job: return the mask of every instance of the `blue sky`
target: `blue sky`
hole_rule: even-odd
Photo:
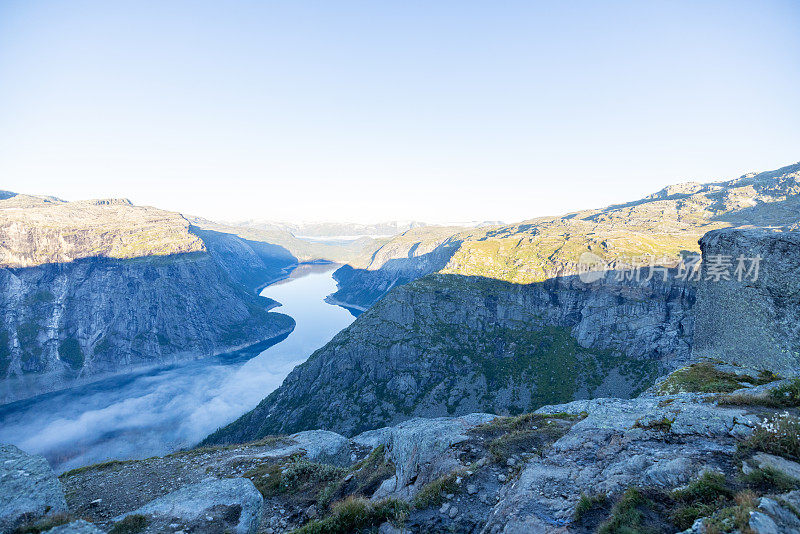
[[[517,220],[634,199],[677,181],[731,178],[752,170],[765,170],[800,161],[800,2],[569,2],[371,1],[367,2],[23,1],[0,1],[0,189],[60,196],[67,199],[125,196],[136,202],[220,219],[329,220]]]

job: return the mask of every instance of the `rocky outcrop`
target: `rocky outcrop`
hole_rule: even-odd
[[[694,338],[694,353],[699,357],[708,357],[752,367],[772,370],[785,376],[800,376],[800,255],[800,233],[793,231],[779,231],[755,229],[727,229],[708,233],[700,242],[704,260],[704,282],[698,292],[696,331]],[[709,270],[724,261],[726,276],[716,276]],[[736,273],[740,256],[743,260],[744,272]],[[750,272],[754,258],[758,258],[755,272]]]
[[[272,434],[323,428],[350,435],[417,416],[461,415],[473,412],[520,413],[546,404],[596,396],[631,396],[647,388],[664,369],[674,368],[689,360],[693,327],[690,311],[694,298],[694,286],[673,278],[638,283],[619,282],[611,271],[600,280],[586,284],[577,277],[556,278],[540,284],[520,285],[478,278],[435,274],[394,290],[290,374],[283,384],[254,410],[208,438],[206,443],[241,442]]]
[[[30,455],[12,445],[0,445],[0,506],[0,533],[11,532],[22,523],[31,522],[48,515],[63,514],[67,512],[67,507],[62,486],[45,459],[37,455]]]
[[[255,534],[260,524],[263,498],[250,480],[242,478],[214,480],[185,486],[178,490],[158,498],[136,510],[116,518],[117,524],[136,516],[144,517],[145,526],[137,532],[161,532],[179,530],[195,531],[199,529],[209,532],[235,532],[239,534]]]
[[[800,492],[797,438],[800,422],[794,413],[797,397],[784,397],[780,391],[796,391],[797,383],[776,382],[739,391],[734,395],[687,393],[623,399],[603,398],[542,407],[535,412],[514,417],[474,414],[451,418],[417,418],[348,438],[327,431],[313,434],[311,450],[350,450],[350,460],[333,466],[294,447],[302,435],[270,438],[237,446],[207,447],[159,458],[85,468],[62,476],[70,494],[70,510],[105,526],[97,501],[119,508],[129,492],[156,491],[178,480],[225,476],[250,478],[264,497],[261,532],[290,532],[301,526],[314,533],[336,524],[340,531],[427,532],[585,534],[592,532],[741,532],[748,526],[756,532],[795,533]],[[765,393],[786,403],[769,407],[757,400]],[[746,380],[751,370],[741,368],[737,378]]]
[[[296,261],[284,250],[264,243],[248,242],[232,235],[193,230],[181,215],[132,205],[125,202],[68,203],[42,200],[22,208],[4,205],[18,197],[0,202],[0,258],[4,263],[0,276],[0,402],[7,402],[131,368],[213,355],[272,339],[290,332],[295,322],[288,316],[267,312],[274,303],[255,294],[256,287],[281,277]]]

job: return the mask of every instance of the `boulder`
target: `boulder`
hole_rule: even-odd
[[[454,418],[412,419],[401,423],[395,426],[367,432],[354,437],[352,441],[358,445],[374,447],[383,444],[387,449],[387,456],[396,466],[396,475],[383,483],[372,497],[377,498],[389,497],[410,498],[425,484],[462,466],[455,457],[451,446],[468,439],[465,433],[469,429],[495,419],[495,415],[477,413]]]
[[[263,498],[250,480],[242,478],[211,480],[185,486],[173,492],[158,498],[133,511],[114,518],[116,523],[132,516],[146,516],[148,525],[148,531],[160,531],[167,525],[176,524],[189,530],[212,529],[216,528],[220,531],[229,530],[238,534],[254,534],[260,525]]]
[[[707,357],[758,369],[766,369],[787,377],[800,377],[800,336],[796,325],[800,322],[800,264],[797,260],[800,250],[800,232],[757,229],[724,229],[709,232],[700,241],[703,258],[703,281],[699,286],[697,294],[693,355],[697,357]],[[705,280],[714,257],[728,259],[732,264],[729,279]],[[750,267],[750,258],[758,258],[758,275],[739,276],[734,273],[740,256],[745,259],[745,266]]]
[[[20,522],[33,520],[46,515],[65,513],[67,508],[62,485],[45,459],[41,456],[28,454],[13,445],[0,445],[0,517],[0,532],[12,531]]]

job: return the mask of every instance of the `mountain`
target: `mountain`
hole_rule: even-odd
[[[459,415],[475,411],[516,414],[550,403],[602,396],[632,397],[653,384],[656,377],[695,360],[694,341],[698,339],[708,354],[757,368],[780,361],[780,371],[790,376],[800,373],[795,316],[796,301],[792,262],[800,253],[794,232],[760,230],[741,247],[727,234],[707,233],[704,254],[763,257],[761,280],[736,282],[752,288],[741,313],[739,337],[725,321],[733,313],[723,304],[742,292],[728,279],[710,289],[705,279],[686,275],[682,256],[698,250],[701,233],[735,224],[789,226],[798,221],[799,165],[716,184],[691,184],[665,190],[640,201],[614,207],[486,230],[483,234],[444,232],[429,242],[429,252],[414,256],[420,241],[405,234],[392,241],[415,243],[385,259],[377,270],[341,270],[349,276],[366,276],[359,283],[342,286],[376,301],[384,288],[389,292],[323,348],[317,351],[251,412],[210,436],[206,443],[238,442],[273,434],[319,428],[351,434],[417,416]],[[648,254],[655,259],[655,276],[632,277],[631,256]],[[588,252],[600,260],[600,272],[588,279],[582,276],[580,257]],[[779,340],[766,347],[739,343],[740,351],[730,351],[740,338],[763,331],[758,341]],[[404,285],[399,284],[428,270],[437,271]],[[394,263],[404,266],[405,279],[392,269]],[[366,285],[379,279],[387,287]]]
[[[670,186],[643,199],[599,209],[570,213],[560,217],[543,217],[510,225],[479,228],[466,232],[456,227],[450,231],[420,229],[413,235],[413,244],[426,250],[426,254],[412,253],[406,244],[411,236],[401,235],[382,246],[373,256],[377,259],[362,269],[343,268],[336,276],[340,285],[336,300],[352,307],[367,308],[395,286],[434,272],[483,277],[517,283],[539,282],[553,277],[577,274],[579,255],[588,251],[610,264],[629,262],[631,258],[650,256],[662,262],[674,264],[686,252],[699,253],[698,240],[708,231],[733,226],[788,226],[800,222],[800,163],[767,172],[746,174],[736,179],[703,184],[693,182]]]
[[[66,202],[50,197],[8,194],[0,203],[0,401],[6,402],[132,368],[212,355],[270,340],[290,332],[295,323],[290,317],[268,311],[275,303],[255,294],[256,288],[285,275],[286,269],[298,263],[296,258],[284,248],[228,234],[197,229],[179,214],[148,207],[140,207],[120,199]]]

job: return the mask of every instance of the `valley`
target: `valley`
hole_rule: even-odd
[[[263,222],[219,223],[114,200],[66,203],[55,198],[12,195],[0,201],[3,322],[0,439],[8,467],[5,476],[23,488],[29,531],[44,531],[37,521],[61,521],[87,532],[428,532],[518,533],[713,532],[794,532],[800,521],[794,510],[800,494],[800,457],[797,452],[800,282],[800,164],[717,182],[678,184],[633,202],[512,224],[462,227],[409,224],[290,226]],[[733,270],[749,261],[750,271]]]

